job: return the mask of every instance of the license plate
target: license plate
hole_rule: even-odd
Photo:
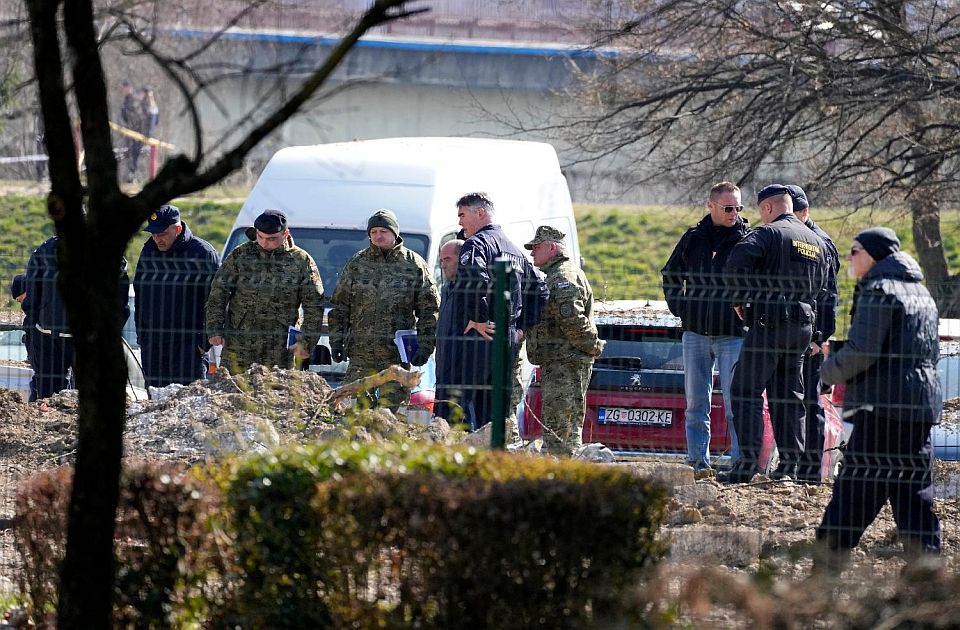
[[[664,409],[611,407],[600,407],[598,413],[598,424],[610,423],[655,426],[672,426],[673,411]]]

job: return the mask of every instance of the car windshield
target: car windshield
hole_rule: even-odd
[[[600,338],[605,340],[606,344],[600,357],[596,362],[596,366],[612,368],[683,371],[682,350],[680,336],[683,332],[678,328],[615,324],[599,324],[598,331]]]
[[[365,231],[353,229],[313,228],[290,228],[295,244],[310,254],[318,266],[326,295],[331,295],[336,285],[339,274],[351,256],[370,244]],[[419,234],[402,234],[405,246],[427,259],[428,255],[429,241],[427,236]],[[231,236],[225,249],[225,255],[247,240],[244,229],[238,229]]]

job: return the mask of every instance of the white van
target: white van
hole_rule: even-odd
[[[397,214],[405,245],[423,256],[439,276],[438,247],[459,232],[455,202],[466,193],[480,191],[487,193],[495,204],[496,221],[519,247],[532,238],[538,225],[552,225],[566,234],[566,245],[572,261],[581,260],[569,190],[553,146],[542,143],[493,139],[453,138],[393,138],[285,148],[279,151],[269,161],[239,213],[224,250],[224,255],[247,240],[244,232],[264,209],[273,208],[285,211],[295,243],[309,252],[319,266],[326,295],[332,294],[338,275],[350,256],[369,245],[366,233],[366,221],[377,208],[389,208]]]
[[[460,229],[455,202],[466,193],[481,191],[487,193],[495,205],[495,220],[520,248],[534,236],[537,225],[550,225],[564,232],[571,260],[580,262],[580,251],[569,191],[554,148],[549,144],[510,140],[459,138],[394,138],[285,148],[271,158],[240,211],[224,250],[224,256],[247,239],[245,231],[262,211],[269,208],[284,210],[295,244],[309,252],[319,267],[327,300],[333,293],[339,274],[351,256],[369,245],[365,223],[377,208],[389,208],[397,214],[405,246],[419,253],[430,265],[439,284],[441,277],[437,256],[440,245],[453,238]],[[343,375],[346,363],[332,364],[325,334],[315,352],[313,369],[334,383]],[[433,359],[425,367],[421,386],[432,403]]]

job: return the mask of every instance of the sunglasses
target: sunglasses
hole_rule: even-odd
[[[726,205],[721,207],[724,213],[732,213],[734,212],[739,213],[743,210],[744,206],[742,205]]]

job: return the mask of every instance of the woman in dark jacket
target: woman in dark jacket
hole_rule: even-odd
[[[846,552],[856,546],[866,528],[876,517],[889,498],[901,540],[907,552],[922,551],[940,553],[940,525],[933,511],[932,472],[933,454],[929,437],[932,426],[939,422],[942,400],[936,365],[939,357],[938,310],[923,282],[923,276],[916,261],[901,250],[897,235],[889,228],[870,228],[857,234],[847,259],[852,276],[860,278],[855,291],[849,340],[825,362],[821,373],[825,384],[845,383],[844,416],[855,425],[833,493],[816,536],[831,552]],[[828,566],[844,556],[825,554]]]

